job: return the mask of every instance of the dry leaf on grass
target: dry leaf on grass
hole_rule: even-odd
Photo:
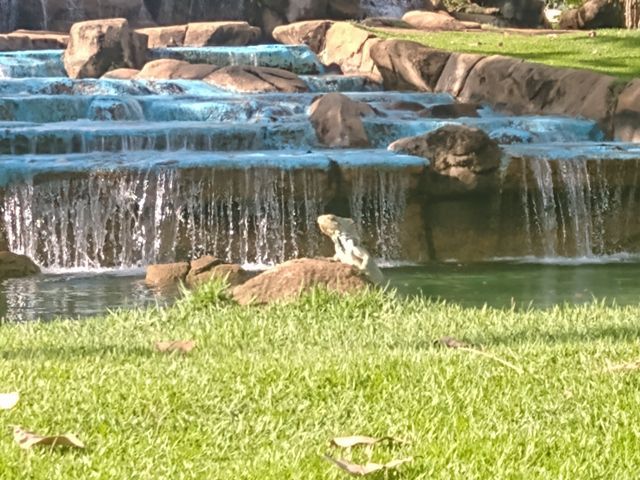
[[[29,449],[35,446],[59,446],[83,449],[86,446],[73,434],[69,433],[61,435],[51,436],[42,436],[25,430],[18,426],[15,426],[13,430],[14,439],[22,449]]]
[[[13,408],[18,402],[20,397],[18,392],[13,392],[11,393],[0,393],[0,409],[4,410],[8,410]]]
[[[180,352],[181,353],[186,354],[192,351],[196,346],[196,341],[159,341],[154,344],[157,351],[164,353]]]
[[[354,435],[356,436],[338,437],[334,438],[330,441],[330,445],[334,447],[345,448],[351,448],[357,446],[372,446],[381,442],[387,441],[390,443],[404,443],[404,441],[390,436],[387,436],[378,438],[366,436]]]
[[[640,369],[640,360],[634,360],[636,361],[622,363],[618,364],[612,364],[611,362],[607,362],[607,366],[604,371],[610,373],[620,371],[632,371]]]
[[[385,464],[369,463],[363,465],[352,463],[343,459],[335,459],[325,454],[324,458],[351,475],[356,476],[364,476],[382,471],[395,469],[401,465],[413,461],[413,457],[409,457],[402,459],[393,460]]]
[[[444,346],[448,348],[455,348],[453,349],[462,348],[471,348],[472,345],[460,340],[454,338],[452,337],[446,336],[439,339],[434,343]]]

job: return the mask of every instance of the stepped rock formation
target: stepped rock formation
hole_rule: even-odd
[[[319,141],[323,146],[348,148],[361,147],[369,147],[370,143],[362,121],[362,117],[376,115],[374,109],[364,102],[355,101],[340,93],[329,93],[313,101],[310,110],[310,120],[315,129]]]
[[[64,54],[64,66],[69,78],[98,78],[111,70],[121,68],[130,68],[139,69],[144,65],[146,57],[147,37],[130,29],[126,19],[114,18],[110,19],[75,23],[71,30],[69,43]]]

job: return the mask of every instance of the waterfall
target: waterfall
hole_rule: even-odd
[[[385,17],[400,18],[408,11],[424,8],[425,4],[425,0],[361,0],[361,9],[365,17]]]
[[[17,16],[18,4],[19,0],[0,0],[0,33],[7,32],[13,32],[16,28]]]
[[[577,257],[589,257],[621,251],[624,247],[625,240],[632,236],[633,221],[628,214],[636,209],[637,179],[624,181],[626,170],[631,163],[636,170],[640,165],[640,161],[614,162],[578,159],[565,160],[529,159],[523,160],[520,185],[523,223],[530,253],[546,257],[564,256]],[[616,178],[615,182],[610,182],[610,178]]]

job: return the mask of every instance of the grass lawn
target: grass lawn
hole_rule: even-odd
[[[241,308],[221,299],[219,287],[209,286],[171,308],[123,312],[84,321],[59,321],[48,324],[0,325],[0,392],[21,391],[22,399],[14,409],[0,412],[0,479],[339,479],[347,476],[322,458],[331,437],[350,434],[393,435],[409,443],[382,450],[378,460],[414,455],[414,463],[402,467],[397,479],[634,479],[640,471],[640,372],[605,372],[606,363],[629,361],[640,357],[640,307],[610,308],[595,305],[520,312],[485,309],[469,309],[398,298],[378,292],[342,298],[320,292],[288,306]],[[87,445],[86,451],[22,450],[13,441],[9,425],[19,425],[39,433],[75,432]],[[447,335],[469,341],[525,370],[522,375],[496,361],[469,352],[434,346],[433,340]],[[194,339],[199,346],[187,356],[159,354],[151,346],[155,340]]]
[[[401,38],[419,42],[432,47],[459,52],[506,55],[560,67],[570,67],[592,70],[626,79],[640,76],[640,30],[598,30],[596,37],[589,37],[587,32],[550,34],[546,35],[528,35],[490,31],[474,32],[432,32],[403,34],[400,30],[388,31],[374,30],[379,36],[387,38]]]

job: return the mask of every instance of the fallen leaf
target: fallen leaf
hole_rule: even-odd
[[[334,438],[330,441],[330,445],[334,447],[345,448],[351,448],[357,446],[371,446],[384,441],[388,441],[391,443],[404,443],[404,441],[388,436],[378,438],[366,436],[357,436],[338,437]]]
[[[51,436],[42,436],[25,430],[18,426],[15,426],[13,432],[14,439],[22,449],[29,449],[35,446],[45,445],[52,446],[57,446],[72,447],[82,449],[86,446],[73,434],[69,433],[61,435]]]
[[[18,402],[20,397],[18,392],[14,392],[10,393],[0,393],[0,409],[7,410],[12,409]]]
[[[196,346],[196,341],[160,341],[155,343],[155,347],[159,352],[164,353],[180,352],[181,353],[186,354],[192,351]]]
[[[461,340],[459,340],[452,337],[445,336],[436,341],[435,343],[444,346],[448,348],[455,348],[453,349],[462,348],[469,348],[473,346]]]
[[[640,359],[635,361],[628,362],[617,364],[613,364],[607,361],[607,366],[604,371],[609,373],[619,371],[631,371],[640,369]]]
[[[382,471],[395,469],[401,465],[413,461],[413,457],[409,457],[402,459],[393,460],[385,464],[371,463],[371,462],[363,465],[352,463],[343,459],[335,459],[325,454],[324,458],[351,475],[356,476],[365,476]]]

